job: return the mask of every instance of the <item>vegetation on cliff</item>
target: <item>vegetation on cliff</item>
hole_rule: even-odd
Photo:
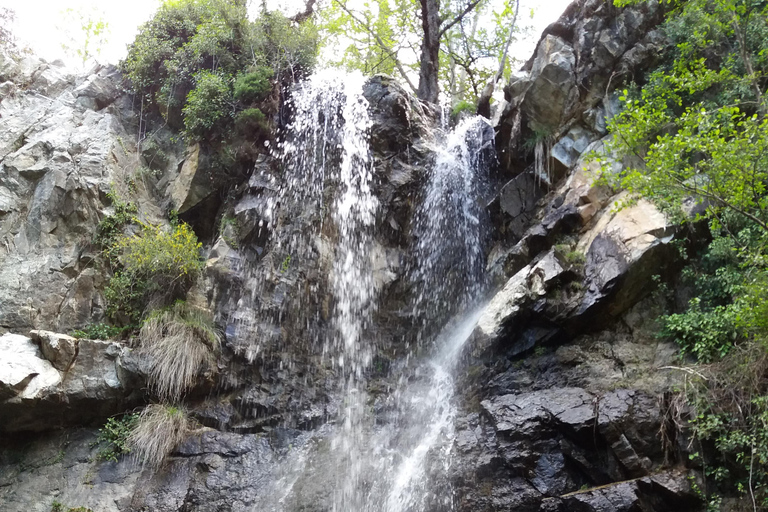
[[[708,478],[704,491],[712,507],[718,505],[718,494],[738,489],[755,509],[768,506],[768,387],[767,360],[768,236],[768,170],[768,2],[751,0],[692,0],[685,2],[668,2],[667,18],[663,28],[670,42],[669,57],[641,84],[632,84],[622,92],[623,111],[610,122],[614,152],[641,162],[616,178],[619,184],[639,196],[652,199],[681,221],[702,223],[709,227],[710,241],[701,251],[694,251],[678,285],[691,291],[687,307],[664,316],[662,334],[678,341],[684,353],[699,363],[686,369],[690,375],[686,396],[694,411],[689,421],[700,449],[697,460]],[[687,217],[682,213],[692,201],[699,203]],[[619,0],[617,6],[638,2]]]

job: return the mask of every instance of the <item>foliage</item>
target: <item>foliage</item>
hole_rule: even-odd
[[[474,114],[476,107],[474,103],[464,100],[460,100],[452,107],[451,112],[452,117],[456,117],[462,113],[467,112],[465,113]]]
[[[16,38],[11,29],[16,17],[15,11],[6,7],[0,7],[0,51],[4,52],[13,57],[19,57],[22,51],[29,51],[27,50],[21,50],[18,46]]]
[[[121,335],[124,330],[124,328],[109,325],[102,323],[98,323],[96,324],[90,324],[81,330],[75,330],[70,333],[70,335],[76,338],[100,340],[107,340],[115,338]]]
[[[151,279],[161,286],[171,285],[175,282],[193,279],[202,271],[203,263],[200,257],[200,251],[202,244],[198,242],[196,235],[188,224],[180,223],[168,230],[156,225],[141,223],[142,230],[135,235],[122,237],[117,243],[121,251],[121,261],[127,271],[141,278]]]
[[[166,303],[182,295],[195,280],[203,269],[203,263],[200,258],[201,245],[189,225],[179,222],[168,230],[158,226],[140,223],[141,230],[133,235],[120,237],[114,244],[114,250],[118,255],[122,268],[114,274],[104,292],[108,303],[107,314],[109,318],[126,323],[138,323],[150,299]]]
[[[246,104],[250,104],[263,101],[272,89],[271,79],[274,75],[274,71],[270,68],[263,66],[259,66],[252,72],[239,75],[235,82],[234,89],[234,98]]]
[[[102,47],[106,44],[109,31],[109,25],[102,17],[103,13],[98,12],[94,7],[88,12],[83,8],[76,10],[69,8],[62,11],[60,17],[62,24],[58,28],[67,41],[61,45],[66,53],[77,57],[84,64],[90,59],[94,58],[100,54]],[[80,28],[79,32],[72,27]]]
[[[60,501],[54,500],[51,505],[51,512],[93,512],[92,510],[85,507],[67,508],[65,509],[64,505]]]
[[[226,77],[203,69],[195,75],[195,88],[190,91],[183,109],[185,132],[187,137],[194,140],[202,137],[218,128],[219,132],[224,126],[226,120],[232,117],[232,103],[230,88]]]
[[[619,97],[626,108],[608,123],[613,139],[610,149],[624,162],[626,168],[614,178],[637,197],[649,198],[679,220],[685,221],[681,206],[692,199],[699,202],[700,217],[708,219],[712,240],[704,252],[693,260],[681,276],[694,295],[685,309],[662,318],[662,334],[678,341],[684,353],[696,358],[698,364],[689,370],[686,397],[694,412],[690,425],[704,452],[697,456],[704,463],[707,482],[701,491],[709,504],[718,504],[717,493],[737,491],[748,495],[754,510],[768,506],[768,345],[768,270],[765,250],[768,240],[767,192],[768,174],[768,107],[765,96],[768,77],[768,2],[752,0],[689,0],[685,2],[669,2],[663,29],[671,42],[662,65],[648,76],[642,87],[628,86]],[[635,4],[638,0],[618,0],[617,5]]]
[[[554,248],[555,255],[561,262],[570,267],[582,267],[586,261],[586,257],[584,253],[576,249],[574,249],[572,244],[565,243],[555,245]]]
[[[619,156],[631,156],[643,162],[643,166],[629,166],[618,178],[621,185],[634,193],[653,199],[670,209],[676,208],[691,195],[706,202],[706,216],[716,218],[725,210],[739,212],[767,231],[765,184],[768,177],[768,122],[763,91],[768,70],[768,56],[765,50],[768,40],[768,7],[765,2],[742,0],[694,0],[684,3],[665,26],[674,42],[674,60],[651,75],[639,94],[632,94],[626,88],[620,98],[625,109],[610,121],[609,129],[615,135],[611,148]]]
[[[182,301],[177,301],[172,307],[159,310],[149,315],[142,326],[139,336],[142,348],[149,357],[150,363],[150,383],[159,397],[166,400],[177,401],[186,390],[193,386],[200,372],[207,366],[213,366],[215,362],[215,354],[219,351],[221,338],[209,312],[192,306]]]
[[[114,417],[110,417],[105,424],[99,431],[97,443],[106,445],[97,452],[97,459],[116,462],[121,455],[131,452],[128,443],[128,437],[138,424],[139,414],[135,413],[128,413],[119,418]]]
[[[150,404],[140,414],[137,425],[129,435],[127,442],[133,456],[141,465],[156,468],[160,467],[168,454],[184,440],[192,425],[185,409],[180,407],[161,404]]]
[[[240,231],[240,228],[237,219],[233,217],[225,216],[221,219],[219,231],[222,238],[230,247],[237,248]]]
[[[237,111],[253,103],[264,101],[274,86],[269,78],[273,76],[279,81],[296,79],[313,66],[316,46],[316,35],[310,23],[294,24],[278,13],[263,13],[255,22],[248,21],[245,0],[166,0],[151,20],[141,27],[135,41],[129,46],[128,55],[121,67],[137,92],[143,95],[148,104],[157,109],[174,128],[184,126],[186,134],[193,140],[224,133],[231,124]]]
[[[114,213],[104,217],[98,224],[94,241],[97,246],[103,251],[103,255],[109,264],[114,265],[117,261],[117,247],[116,242],[125,227],[130,224],[136,222],[135,214],[139,212],[135,203],[123,201],[113,189],[106,195],[111,200]]]
[[[345,0],[333,0],[320,13],[319,23],[323,47],[343,50],[325,52],[329,65],[359,70],[366,74],[382,73],[391,75],[398,74],[415,93],[417,89],[412,78],[418,75],[420,43],[423,36],[423,27],[418,17],[412,14],[421,11],[420,2],[415,0],[381,0],[369,3],[358,3]],[[464,13],[468,2],[441,2],[440,13],[445,29],[441,36],[438,74],[442,90],[450,96],[452,106],[464,100],[474,105],[484,86],[496,73],[511,31],[520,32],[519,27],[511,21],[515,18],[515,1],[496,2],[481,0],[469,12]],[[504,77],[508,77],[513,63],[506,60],[504,64]],[[455,19],[460,21],[448,27],[449,22]]]
[[[269,131],[269,125],[265,115],[259,108],[249,108],[239,113],[236,118],[235,123],[236,128],[240,133],[245,134],[265,132]]]

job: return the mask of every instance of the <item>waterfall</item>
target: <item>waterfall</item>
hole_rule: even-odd
[[[294,232],[278,249],[293,256],[326,258],[329,274],[328,287],[333,300],[323,351],[324,360],[337,374],[340,403],[336,420],[319,429],[316,448],[302,448],[277,472],[270,487],[272,496],[261,503],[262,510],[288,511],[303,508],[301,490],[313,485],[330,490],[330,499],[319,508],[341,512],[407,512],[450,508],[450,493],[436,492],[435,473],[444,473],[449,466],[455,414],[453,373],[463,345],[472,333],[480,313],[475,309],[482,294],[485,230],[485,190],[489,163],[486,150],[493,140],[488,122],[479,118],[467,120],[435,142],[434,160],[427,172],[424,190],[413,223],[413,265],[409,275],[416,293],[412,304],[413,315],[422,323],[419,333],[427,342],[412,357],[399,361],[394,373],[402,376],[383,401],[388,412],[384,417],[374,414],[366,376],[377,350],[372,315],[376,307],[371,262],[377,201],[372,192],[373,161],[369,146],[370,117],[363,93],[364,80],[361,75],[343,75],[336,71],[318,73],[292,91],[292,119],[278,148],[284,174],[280,200],[301,204],[302,223],[292,222]]]
[[[416,291],[414,298],[414,315],[421,319],[421,333],[427,335],[440,326],[453,314],[470,307],[482,292],[483,250],[487,224],[484,197],[487,193],[489,165],[486,148],[494,140],[484,134],[492,127],[482,116],[462,120],[457,127],[442,138],[435,147],[435,163],[430,173],[423,197],[414,220],[414,233],[417,240],[412,277]]]

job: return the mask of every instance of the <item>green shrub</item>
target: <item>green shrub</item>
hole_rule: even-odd
[[[314,65],[318,36],[310,21],[297,25],[278,13],[263,13],[255,22],[248,21],[245,0],[166,0],[150,21],[140,27],[137,37],[129,47],[127,58],[120,65],[137,93],[144,95],[149,105],[161,113],[172,127],[183,127],[189,136],[204,137],[212,127],[225,128],[234,110],[220,100],[233,98],[228,86],[239,72],[250,68],[255,71],[239,77],[236,90],[244,106],[265,99],[271,89],[269,78],[275,76],[278,81],[294,81]],[[227,84],[226,95],[221,83]]]
[[[136,426],[128,437],[128,445],[134,457],[141,465],[156,468],[160,467],[168,454],[183,441],[190,430],[192,424],[184,408],[160,404],[150,404],[141,413]]]
[[[76,338],[99,340],[107,340],[115,338],[121,335],[125,329],[125,328],[113,326],[102,323],[96,324],[88,324],[84,329],[71,331],[70,335]]]
[[[239,132],[246,135],[253,134],[258,134],[266,132],[269,132],[269,125],[265,116],[261,110],[257,108],[250,108],[241,112],[237,115],[235,123],[238,131]]]
[[[216,130],[221,130],[225,125],[226,120],[231,118],[232,104],[230,88],[227,79],[219,74],[208,71],[200,71],[195,77],[196,87],[189,92],[183,109],[185,132],[190,139],[199,139]]]
[[[135,235],[122,237],[114,243],[122,268],[114,274],[105,290],[108,317],[122,324],[131,323],[138,323],[149,301],[153,300],[157,303],[167,303],[182,296],[199,275],[205,265],[200,257],[201,246],[191,228],[186,223],[180,222],[168,230],[161,227],[147,224],[141,224],[141,231]]]
[[[149,315],[142,327],[139,334],[142,350],[149,356],[150,366],[150,385],[162,400],[178,401],[183,393],[193,386],[199,374],[207,367],[215,367],[215,357],[220,347],[220,335],[213,322],[212,315],[207,311],[192,306],[182,301],[177,301],[173,306],[156,311]]]
[[[97,440],[97,444],[105,444],[97,453],[97,460],[105,460],[117,462],[119,456],[130,452],[130,448],[128,444],[128,437],[138,424],[139,414],[135,413],[124,414],[121,418],[113,417],[109,418],[104,426],[99,431],[99,435]]]
[[[258,66],[255,71],[245,74],[239,75],[234,86],[234,98],[239,101],[248,104],[260,102],[264,100],[272,90],[271,78],[274,76],[274,72],[270,67]]]
[[[135,215],[139,212],[137,206],[131,202],[126,202],[121,199],[113,189],[106,195],[111,202],[114,210],[113,214],[105,216],[98,224],[94,242],[103,252],[104,258],[112,265],[116,264],[117,255],[115,242],[122,234],[124,227],[136,221]]]
[[[189,225],[185,223],[180,223],[168,230],[162,227],[149,224],[142,224],[142,230],[136,235],[124,237],[118,241],[118,246],[121,250],[121,261],[126,271],[138,276],[151,279],[161,286],[166,286],[180,280],[188,280],[193,279],[201,272],[203,265],[200,255],[201,244]]]
[[[454,105],[451,110],[451,116],[456,117],[463,113],[474,114],[476,110],[476,105],[472,102],[461,100]]]

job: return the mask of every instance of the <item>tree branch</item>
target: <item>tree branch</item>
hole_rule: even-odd
[[[452,20],[441,28],[438,35],[438,38],[442,37],[443,34],[457,23],[459,22],[483,0],[475,0],[467,4],[464,10],[460,13]]]
[[[520,0],[516,0],[516,4],[514,16],[511,24],[509,33],[500,62],[499,70],[495,76],[493,83],[498,83],[502,76],[508,55],[508,51],[513,37],[515,27],[519,12]]]
[[[418,90],[410,80],[397,56],[396,52],[389,48],[377,33],[366,23],[357,17],[346,5],[346,3],[339,0],[333,0],[335,4],[336,4],[350,16],[358,25],[369,33],[376,41],[377,45],[391,57],[400,74],[414,93]]]
[[[307,19],[314,14],[314,5],[316,2],[316,0],[307,0],[305,6],[305,10],[288,19],[296,23],[301,23]]]

